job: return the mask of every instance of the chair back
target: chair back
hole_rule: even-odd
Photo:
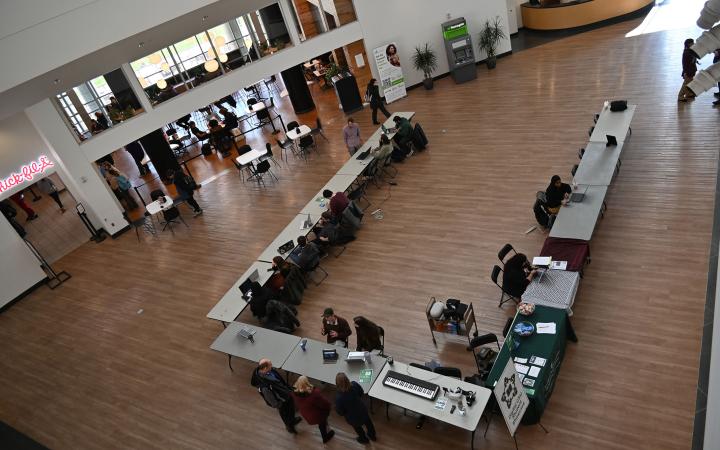
[[[578,152],[578,157],[580,160],[584,156],[585,150],[584,148],[580,148]]]
[[[266,155],[269,157],[273,157],[272,147],[270,143],[266,143]]]
[[[364,194],[367,187],[368,180],[364,180],[360,185],[360,186],[355,189],[348,194],[348,199],[352,201],[355,201],[360,199]]]
[[[258,100],[252,97],[247,99],[247,103],[248,107],[249,107],[259,102],[258,101]]]
[[[595,127],[593,126],[591,126],[588,131],[588,135],[591,136],[593,134]]]
[[[162,190],[158,189],[157,189],[150,192],[150,196],[152,200],[152,201],[156,201],[159,198],[166,195]]]
[[[264,160],[260,162],[259,162],[255,168],[255,172],[259,174],[267,173],[270,169],[270,163],[268,160]]]
[[[474,338],[470,341],[469,347],[473,350],[485,344],[494,343],[498,342],[498,339],[496,335],[492,333],[488,333]]]
[[[239,147],[238,152],[239,155],[242,155],[251,151],[253,149],[248,145],[246,144]]]
[[[498,281],[499,275],[502,273],[502,269],[497,265],[496,264],[493,268],[491,273],[491,277],[492,281],[502,289]]]
[[[294,129],[299,127],[299,123],[296,121],[290,121],[286,126],[288,131],[290,131]]]
[[[504,264],[504,260],[507,255],[510,251],[514,251],[512,252],[516,254],[518,253],[516,252],[511,244],[507,243],[502,248],[498,253],[498,257],[500,261]]]
[[[316,119],[316,129],[322,131],[323,129],[320,118],[318,116]]]
[[[314,140],[312,136],[308,135],[303,137],[299,140],[299,145],[302,147],[308,147],[314,144]]]
[[[503,336],[507,336],[514,318],[512,317],[508,317],[505,324],[503,328]]]
[[[268,110],[267,108],[262,110],[261,110],[256,113],[256,117],[260,120],[262,120],[269,119],[270,115]]]
[[[167,127],[166,134],[167,136],[171,136],[177,134],[177,130],[175,128],[169,127],[168,129]]]
[[[166,222],[168,222],[177,218],[180,216],[179,209],[178,211],[177,207],[174,206],[163,211],[163,216]]]
[[[459,368],[451,367],[444,367],[440,366],[434,368],[433,372],[446,376],[452,377],[455,378],[462,379],[461,371]]]
[[[572,167],[571,171],[571,175],[575,176],[576,173],[578,169],[579,165],[576,164]]]

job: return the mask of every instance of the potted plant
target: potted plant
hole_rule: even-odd
[[[420,46],[415,48],[415,52],[412,57],[412,62],[416,70],[423,72],[424,76],[423,84],[426,89],[429,90],[433,88],[433,82],[432,73],[436,70],[438,65],[437,61],[437,57],[434,50],[426,43],[423,48]]]
[[[486,63],[488,69],[494,69],[496,65],[496,52],[498,44],[501,40],[506,38],[505,32],[503,30],[501,21],[498,15],[491,23],[490,19],[486,20],[482,30],[479,35],[479,48],[485,52],[487,56]]]

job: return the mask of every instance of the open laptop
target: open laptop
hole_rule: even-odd
[[[257,281],[259,278],[259,273],[256,268],[248,277],[239,287],[243,295],[242,296],[243,299],[248,300],[252,295],[252,283]]]
[[[616,137],[612,135],[606,135],[607,142],[606,146],[617,146],[618,144]]]
[[[355,158],[358,160],[365,160],[370,153],[372,149],[368,149],[358,154],[359,155]]]
[[[365,361],[368,355],[368,352],[362,351],[350,351],[345,359],[346,362],[363,361]]]
[[[393,133],[397,132],[397,128],[387,128],[384,124],[380,126],[384,134]]]
[[[589,186],[586,186],[584,191],[582,193],[578,192],[572,193],[569,200],[570,202],[577,203],[582,202],[584,199]]]

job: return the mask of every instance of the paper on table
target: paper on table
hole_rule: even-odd
[[[538,377],[540,371],[540,367],[534,366],[532,367],[530,367],[528,374],[529,377],[537,378],[537,375]]]
[[[539,321],[536,325],[537,334],[556,334],[556,324],[555,322],[545,323],[540,323]]]
[[[527,358],[516,357],[515,356],[514,361],[518,363],[525,364],[529,361],[528,360]]]
[[[532,364],[542,367],[544,366],[547,360],[544,358],[536,356],[532,356],[529,361]]]
[[[551,267],[552,270],[566,270],[567,268],[567,261],[553,261]]]
[[[533,258],[532,265],[535,266],[546,267],[551,265],[552,257],[548,257],[538,256]]]
[[[517,372],[521,374],[527,374],[530,368],[529,366],[515,363],[515,367]]]

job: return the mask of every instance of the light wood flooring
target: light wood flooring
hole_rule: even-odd
[[[572,319],[580,342],[569,345],[556,387],[542,421],[551,433],[524,426],[518,431],[519,448],[547,450],[623,449],[687,449],[691,439],[718,149],[718,110],[712,110],[710,93],[685,106],[676,104],[684,30],[624,38],[638,20],[571,37],[500,59],[494,72],[478,66],[478,80],[458,86],[446,77],[431,91],[416,89],[389,110],[415,111],[431,142],[429,149],[399,166],[398,186],[370,190],[374,208],[383,207],[385,218],[378,222],[368,215],[357,239],[339,259],[330,258],[324,263],[331,276],[319,287],[309,287],[300,309],[301,335],[320,339],[320,313],[328,305],[347,318],[362,314],[386,327],[386,351],[398,360],[424,362],[432,358],[470,373],[475,365],[461,343],[441,340],[433,347],[423,310],[430,296],[474,302],[481,331],[499,333],[512,307],[497,308],[498,291],[488,278],[499,248],[508,241],[531,256],[538,252],[546,235],[539,231],[523,234],[535,222],[531,209],[535,195],[555,173],[568,177],[595,113],[607,98],[626,98],[639,105],[620,172],[609,191],[607,212],[591,242],[592,260],[580,287]],[[248,382],[253,365],[234,359],[235,374],[228,370],[226,357],[208,348],[223,327],[204,316],[250,263],[347,158],[340,131],[344,118],[327,105],[323,111],[329,139],[307,163],[295,160],[278,172],[280,182],[264,189],[242,184],[234,171],[204,185],[197,198],[205,209],[203,217],[190,220],[190,228],[137,241],[133,232],[97,245],[88,243],[57,262],[55,267],[72,273],[72,280],[55,291],[41,288],[0,316],[0,419],[53,449],[267,449],[322,448],[317,428],[301,423],[297,437],[285,433],[276,411],[269,409]],[[370,447],[388,449],[468,448],[469,433],[430,421],[417,432],[414,417],[392,408],[390,422],[376,410],[379,440]],[[477,449],[514,449],[502,420],[494,420],[486,439],[476,436]],[[329,422],[339,432],[327,449],[362,448],[343,419],[333,414]],[[355,115],[366,136],[372,131],[369,110]],[[248,310],[240,320],[253,321]],[[333,389],[322,389],[332,399]]]

